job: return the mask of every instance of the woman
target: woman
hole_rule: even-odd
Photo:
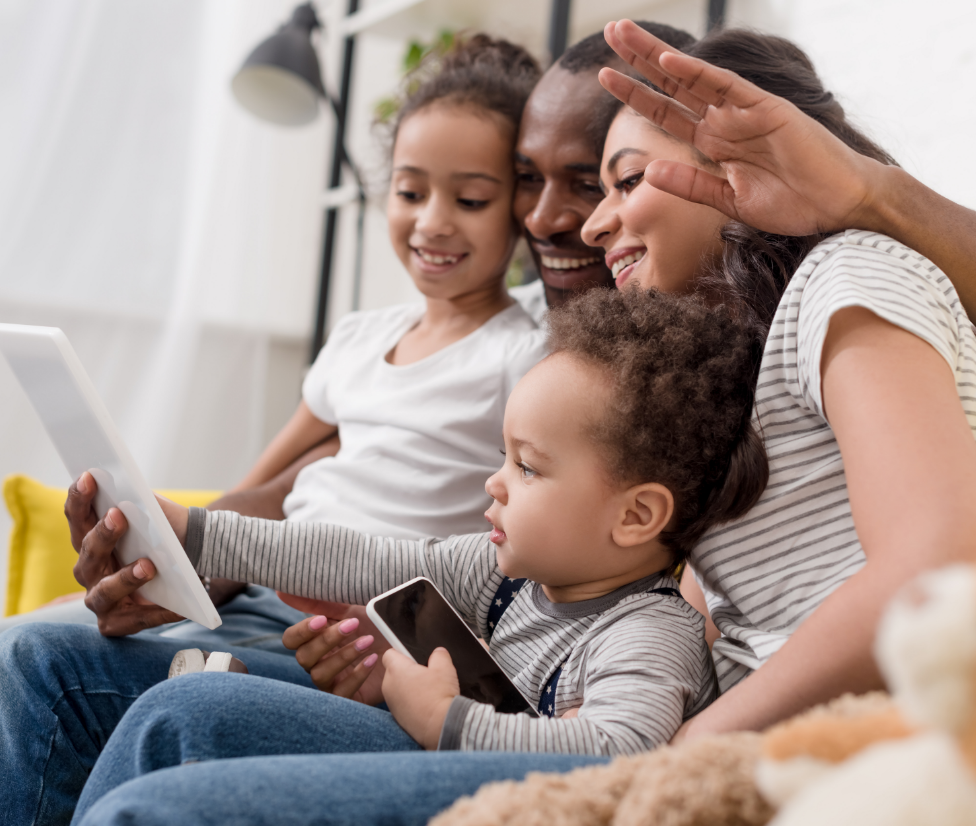
[[[805,530],[788,535],[789,523],[745,520],[697,551],[694,560],[719,626],[728,629],[725,648],[718,649],[726,695],[688,724],[686,734],[760,727],[827,697],[880,684],[869,654],[875,621],[888,596],[919,569],[972,558],[976,525],[969,506],[976,494],[976,444],[961,401],[974,346],[971,329],[953,304],[954,294],[915,257],[923,276],[889,267],[882,275],[909,284],[935,284],[901,326],[875,300],[850,301],[809,301],[811,290],[832,286],[824,271],[855,287],[875,267],[910,254],[888,241],[879,255],[865,235],[798,242],[751,235],[746,227],[718,237],[725,220],[707,207],[688,207],[685,220],[663,235],[643,218],[653,210],[665,220],[676,206],[640,182],[641,171],[653,159],[655,183],[670,177],[670,191],[724,193],[729,212],[746,218],[746,209],[734,198],[743,182],[733,161],[720,169],[707,158],[722,158],[705,138],[720,131],[725,114],[756,100],[784,104],[721,72],[704,72],[702,64],[664,57],[659,67],[697,81],[690,97],[658,73],[651,77],[706,117],[703,122],[647,94],[640,104],[673,130],[693,139],[705,158],[645,127],[629,112],[618,115],[602,168],[611,196],[587,225],[588,240],[609,246],[617,278],[684,291],[704,275],[735,273],[736,251],[756,249],[744,272],[751,276],[749,295],[773,296],[795,272],[794,304],[781,307],[767,345],[758,392],[773,388],[777,370],[797,379],[778,399],[765,395],[759,418],[777,413],[776,405],[802,411],[824,444],[801,444],[810,455],[789,461],[790,440],[809,438],[797,429],[765,433],[775,473],[765,502],[774,511],[777,496],[835,496],[828,506],[849,515],[836,520],[835,528],[861,545],[826,546],[833,538],[819,531],[818,515],[804,510]],[[199,822],[217,790],[240,822],[324,821],[331,822],[423,822],[446,802],[493,778],[519,776],[528,768],[559,768],[556,762],[540,757],[484,755],[410,755],[351,758],[294,757],[216,762],[148,774],[105,796],[88,814],[91,823],[131,817],[128,822]],[[804,60],[797,60],[795,86],[781,91],[801,106],[824,98]],[[771,538],[781,545],[746,567],[722,553],[724,545],[743,539],[742,554],[761,552]],[[956,333],[956,349],[939,347],[945,334],[917,321],[941,317]],[[828,271],[818,268],[856,252],[870,256],[866,262]],[[791,475],[792,463],[807,469],[818,460],[830,466],[816,478]],[[791,335],[806,348],[807,364],[785,358]],[[795,323],[805,306],[819,311],[815,337],[808,322]],[[762,615],[761,592],[772,591],[778,616]],[[814,580],[802,578],[827,560],[833,572]],[[369,795],[354,796],[349,788],[355,780],[372,785]],[[825,125],[848,142],[858,136],[828,121]],[[771,306],[753,296],[752,308],[769,319]],[[778,212],[781,220],[799,200],[793,191]],[[811,531],[820,546],[812,556],[803,545]],[[721,50],[723,34],[702,45]],[[804,122],[786,111],[787,127]],[[685,250],[678,260],[668,258],[673,247]],[[765,67],[781,78],[783,64]],[[751,53],[750,67],[767,55]],[[247,793],[264,783],[261,796]]]
[[[688,597],[704,613],[710,611],[721,635],[712,648],[724,696],[685,726],[685,735],[761,728],[838,694],[882,687],[871,653],[876,619],[895,589],[926,568],[975,558],[976,443],[968,417],[976,425],[976,402],[970,389],[976,365],[976,338],[948,280],[920,255],[882,235],[866,232],[798,237],[762,233],[713,209],[641,184],[648,163],[662,159],[670,166],[653,174],[694,175],[699,186],[735,184],[740,171],[717,164],[706,155],[708,122],[698,123],[695,147],[686,147],[627,107],[616,117],[608,135],[602,173],[607,195],[583,229],[586,243],[603,245],[618,282],[680,292],[699,282],[736,295],[771,329],[759,375],[755,411],[770,459],[771,481],[759,504],[742,520],[707,536],[691,555],[696,576],[683,583]],[[730,32],[704,41],[690,53],[776,88],[874,164],[891,159],[844,123],[841,107],[821,88],[806,57],[788,42],[744,32]],[[748,103],[748,89],[731,103]]]

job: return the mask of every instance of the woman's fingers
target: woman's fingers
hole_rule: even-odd
[[[372,653],[345,674],[335,681],[332,687],[332,694],[350,699],[354,699],[356,695],[369,677],[377,663],[379,658],[378,654]]]
[[[686,143],[693,144],[697,126],[700,120],[691,110],[670,98],[613,69],[604,68],[599,71],[599,80],[605,89],[653,123],[676,138]]]
[[[631,21],[625,20],[606,25],[604,33],[607,42],[621,58],[671,97],[677,100],[696,113],[703,114],[708,104],[686,88],[667,72],[661,64],[662,57],[667,54],[680,54],[675,49],[639,27]]]
[[[691,56],[678,52],[672,52],[661,56],[659,65],[663,71],[689,93],[709,105],[719,107],[728,104],[742,108],[750,108],[769,95],[763,90],[729,70],[723,69]]]
[[[335,693],[335,682],[337,677],[359,658],[363,656],[373,643],[374,638],[368,635],[357,639],[353,642],[327,655],[307,670],[316,686],[323,690]]]
[[[98,487],[90,473],[85,472],[69,487],[68,494],[65,504],[64,512],[69,524],[72,544],[76,551],[80,551],[84,538],[94,527],[99,520],[93,508],[93,501]]]
[[[708,105],[719,107],[726,103],[748,109],[767,95],[756,86],[730,71],[722,69],[670,47],[629,20],[624,20],[606,25],[605,34],[608,43],[621,57],[666,93],[702,117]]]
[[[735,220],[740,220],[735,205],[735,192],[727,180],[692,165],[674,161],[654,160],[645,170],[644,179],[646,183],[660,190],[687,200],[715,208]]]

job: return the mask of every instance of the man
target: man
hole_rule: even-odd
[[[510,292],[538,321],[548,306],[557,306],[577,293],[595,287],[614,287],[614,282],[601,248],[588,247],[581,239],[580,229],[603,197],[599,181],[600,159],[609,122],[598,116],[609,96],[597,80],[600,68],[609,67],[625,72],[633,72],[608,45],[602,33],[593,34],[573,46],[543,76],[527,102],[523,115],[515,155],[517,181],[513,212],[523,231],[540,279]],[[689,33],[661,24],[638,22],[638,26],[681,51],[696,42]]]

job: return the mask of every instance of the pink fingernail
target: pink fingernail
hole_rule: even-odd
[[[359,651],[364,651],[372,645],[374,641],[374,637],[371,635],[367,635],[356,640],[354,644],[354,648]]]
[[[133,572],[134,576],[138,579],[144,579],[148,576],[148,572],[145,565],[141,560],[133,567]]]
[[[90,475],[86,472],[80,476],[78,483],[78,488],[81,492],[85,494],[89,493],[90,489]]]
[[[373,667],[376,663],[378,659],[378,654],[372,654],[363,661],[363,666],[368,669]]]
[[[111,510],[105,515],[104,521],[105,527],[111,531],[114,531],[116,527],[116,523],[114,521],[111,516]]]
[[[359,620],[355,618],[349,618],[338,625],[339,629],[341,633],[348,634],[358,628]]]
[[[327,618],[324,616],[315,616],[310,620],[309,624],[309,628],[313,630],[319,630],[324,627],[327,623]]]

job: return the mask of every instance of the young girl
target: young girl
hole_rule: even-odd
[[[407,538],[474,532],[483,522],[485,476],[491,472],[500,443],[504,403],[518,379],[544,354],[542,340],[533,321],[505,292],[504,277],[518,232],[511,217],[514,141],[524,103],[540,72],[529,53],[507,42],[477,35],[447,54],[438,72],[405,98],[394,127],[391,184],[387,210],[391,243],[425,302],[345,315],[333,330],[304,382],[303,398],[293,418],[275,438],[239,487],[253,487],[271,478],[311,448],[338,433],[342,449],[301,469],[282,510],[292,521],[329,521],[365,532]]]
[[[189,759],[234,767],[233,756],[262,756],[270,769],[273,755],[427,749],[604,755],[631,754],[668,742],[681,723],[708,705],[716,689],[702,618],[681,598],[671,573],[710,526],[746,513],[767,482],[765,454],[750,421],[754,375],[760,343],[753,330],[738,325],[726,307],[652,291],[594,291],[551,316],[548,356],[517,385],[505,410],[505,465],[488,480],[490,533],[419,542],[366,536],[338,526],[267,521],[167,504],[168,516],[200,573],[251,579],[311,597],[362,602],[419,575],[430,577],[471,627],[487,639],[490,652],[542,715],[508,714],[459,696],[457,675],[447,653],[438,648],[427,667],[388,651],[383,692],[392,714],[320,692],[227,674],[190,675],[163,683],[141,697],[122,720],[90,777],[75,817],[79,822],[98,797],[137,774],[179,765]]]

